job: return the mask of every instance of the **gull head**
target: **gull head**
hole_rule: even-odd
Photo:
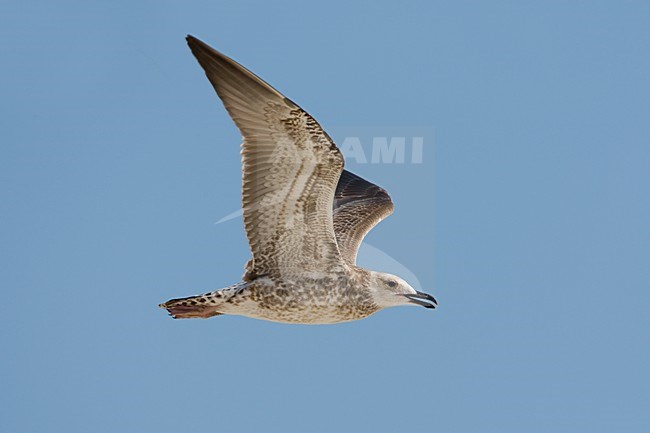
[[[437,301],[433,296],[426,293],[417,291],[410,286],[406,281],[399,277],[388,273],[370,271],[370,289],[374,302],[381,308],[387,308],[402,305],[418,305],[427,308],[434,309],[437,305]]]

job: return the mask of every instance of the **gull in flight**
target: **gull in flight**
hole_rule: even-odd
[[[357,250],[366,234],[393,211],[393,204],[386,190],[344,169],[344,158],[332,139],[308,113],[244,67],[192,36],[187,36],[187,43],[243,137],[241,154],[243,167],[242,201],[244,226],[252,254],[241,282],[225,288],[200,295],[171,300],[159,305],[176,318],[206,318],[219,315],[237,315],[277,322],[300,324],[329,324],[362,319],[384,308],[402,305],[415,305],[433,309],[438,304],[433,296],[413,289],[406,281],[395,275],[364,269],[356,265]]]

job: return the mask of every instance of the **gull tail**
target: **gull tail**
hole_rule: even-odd
[[[183,298],[173,299],[158,305],[162,308],[165,308],[174,319],[189,318],[207,318],[222,314],[218,311],[218,307],[211,302],[211,298],[206,297],[210,294],[204,294],[206,295],[201,295]]]
[[[224,303],[230,300],[234,296],[240,294],[247,285],[246,283],[239,283],[232,286],[219,290],[195,296],[173,299],[159,305],[159,307],[166,309],[174,319],[189,318],[207,318],[224,314],[220,309]]]

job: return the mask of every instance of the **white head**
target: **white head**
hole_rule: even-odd
[[[433,296],[415,290],[405,281],[399,277],[388,273],[369,271],[371,276],[370,284],[370,288],[374,302],[381,308],[385,308],[402,305],[418,305],[433,309],[437,306],[437,302]]]

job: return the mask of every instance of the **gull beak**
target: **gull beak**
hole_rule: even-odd
[[[410,303],[417,304],[415,305],[420,305],[426,308],[435,309],[437,305],[437,301],[433,296],[423,292],[416,291],[416,294],[404,294],[404,296],[409,299]]]

